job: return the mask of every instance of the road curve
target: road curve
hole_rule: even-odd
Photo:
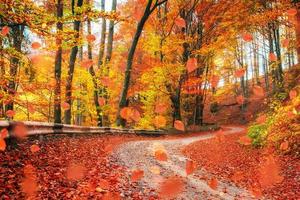
[[[227,200],[240,199],[246,200],[252,198],[250,194],[247,190],[238,187],[232,183],[218,180],[218,187],[216,191],[210,188],[205,180],[202,180],[198,177],[210,177],[211,175],[202,168],[198,168],[193,174],[186,176],[185,166],[187,158],[180,152],[185,146],[197,141],[210,139],[210,138],[214,137],[214,133],[191,137],[175,139],[171,139],[139,141],[129,142],[122,145],[111,155],[118,160],[119,164],[125,166],[131,171],[135,169],[139,169],[144,171],[144,176],[140,181],[139,185],[149,187],[155,190],[159,189],[161,181],[165,178],[176,175],[184,177],[185,185],[185,189],[176,199],[185,199],[190,200],[201,199],[223,199]],[[168,161],[159,161],[154,158],[153,153],[154,149],[159,146],[164,148],[168,155]],[[228,130],[224,131],[224,134],[234,134],[243,131],[244,129],[240,127],[227,127]],[[155,174],[152,169],[157,169]],[[159,168],[160,174],[156,173]]]

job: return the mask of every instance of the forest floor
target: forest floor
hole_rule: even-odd
[[[224,137],[221,143],[216,142],[216,136],[219,132],[206,132],[194,134],[177,136],[169,136],[161,138],[150,138],[134,136],[106,135],[100,136],[54,137],[42,141],[34,140],[19,141],[19,148],[8,151],[0,152],[0,199],[24,199],[28,197],[35,199],[104,199],[109,200],[126,199],[171,199],[176,196],[176,199],[250,199],[259,192],[252,187],[257,184],[256,170],[262,150],[246,147],[236,142],[238,138],[245,133],[245,127],[237,126],[223,128]],[[286,156],[278,156],[279,161],[284,170],[282,171],[284,179],[281,183],[271,188],[260,191],[263,199],[296,199],[299,194],[299,160]],[[165,158],[159,159],[153,155],[157,149],[163,149],[166,153]],[[238,179],[231,179],[235,172],[243,173],[243,177]],[[186,163],[190,163],[189,167]]]

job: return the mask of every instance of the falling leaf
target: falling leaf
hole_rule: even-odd
[[[144,175],[144,171],[142,170],[134,170],[133,172],[132,170],[131,179],[132,182],[136,182],[140,180]]]
[[[251,42],[253,40],[253,36],[249,33],[244,33],[242,36],[243,40],[246,42]]]
[[[131,110],[131,115],[130,116],[131,120],[135,121],[133,122],[138,122],[141,118],[141,116],[138,110],[137,110],[133,108]]]
[[[159,193],[160,197],[165,198],[172,199],[174,198],[182,192],[184,188],[184,183],[182,179],[177,177],[170,177],[166,179],[161,183]]]
[[[260,115],[256,120],[257,123],[260,124],[264,124],[266,121],[267,117],[264,113],[263,115]]]
[[[272,62],[276,62],[277,61],[277,57],[274,53],[270,53],[269,58],[270,61]]]
[[[273,155],[268,155],[270,156],[265,157],[259,168],[259,173],[260,178],[259,180],[260,184],[263,188],[267,188],[277,183],[278,183],[282,182],[283,178],[283,177],[279,175],[280,171],[279,165],[277,164]]]
[[[179,120],[175,120],[174,124],[174,128],[181,131],[185,131],[185,127],[183,122]]]
[[[7,110],[6,112],[6,116],[10,118],[14,117],[15,113],[16,115],[15,111],[11,110]]]
[[[166,153],[165,150],[159,149],[157,150],[156,150],[154,154],[155,158],[159,161],[167,161],[168,158]]]
[[[100,106],[104,106],[106,103],[106,99],[103,97],[99,97],[98,100],[98,102]]]
[[[31,146],[30,149],[32,153],[35,153],[39,151],[40,149],[40,147],[39,146],[34,144],[34,145]]]
[[[287,141],[285,141],[281,143],[280,146],[280,150],[284,151],[288,150],[289,146],[289,142]]]
[[[67,171],[67,179],[72,180],[79,180],[83,178],[85,173],[85,167],[83,165],[77,164],[72,163],[72,164],[69,165]]]
[[[220,130],[216,132],[215,137],[216,138],[218,142],[223,142],[225,140],[225,136],[223,130]]]
[[[239,78],[243,77],[245,73],[245,69],[243,68],[236,70],[235,73],[235,77]]]
[[[295,99],[297,96],[298,95],[296,90],[292,90],[289,92],[289,96],[291,100]]]
[[[28,130],[26,126],[22,123],[20,123],[16,125],[13,129],[14,136],[20,139],[24,139],[26,138],[28,134]]]
[[[243,95],[240,95],[236,97],[236,100],[239,105],[243,105],[244,103],[244,99]]]
[[[24,193],[31,197],[32,195],[33,197],[38,190],[37,181],[36,183],[36,178],[34,177],[26,177],[22,180],[21,184],[21,188]]]
[[[239,142],[242,144],[247,146],[252,144],[252,139],[250,138],[246,135],[247,136],[243,136],[239,138]]]
[[[62,104],[62,108],[65,110],[69,110],[70,108],[70,104],[66,102],[63,102]]]
[[[33,42],[31,45],[32,48],[35,49],[39,49],[41,46],[42,45],[38,42]]]
[[[5,151],[6,147],[6,143],[4,139],[2,138],[0,138],[0,149],[1,151]]]
[[[188,73],[190,73],[197,69],[198,67],[197,59],[195,58],[190,58],[187,62],[187,69]]]
[[[187,160],[186,163],[186,174],[189,175],[193,173],[196,169],[196,163],[195,165],[194,161],[190,160]]]
[[[8,26],[4,26],[1,31],[2,36],[5,37],[9,32],[10,28]]]
[[[209,182],[208,184],[211,189],[216,190],[218,186],[218,182],[216,178],[212,178]]]
[[[297,13],[297,9],[296,8],[292,8],[288,10],[287,13],[289,16],[295,16]]]
[[[153,125],[154,124],[156,128],[162,128],[166,126],[166,120],[164,116],[162,116],[158,115],[160,116],[156,116],[153,121]]]
[[[175,20],[175,24],[180,27],[184,28],[186,25],[186,23],[184,19],[182,18],[178,18]]]
[[[95,35],[91,34],[90,34],[86,36],[87,41],[90,42],[94,42],[96,39]]]
[[[253,92],[255,96],[262,97],[264,96],[264,90],[261,86],[257,86],[257,85],[253,87]]]
[[[154,174],[159,175],[160,173],[160,168],[157,166],[152,166],[150,169],[150,171]]]
[[[3,128],[0,132],[0,138],[7,138],[9,136],[8,131],[6,128]]]
[[[285,39],[283,40],[282,41],[282,45],[284,48],[288,48],[289,47],[289,43],[290,43],[289,39]]]
[[[81,61],[80,65],[85,68],[88,69],[93,65],[93,60],[89,59]]]
[[[165,113],[167,109],[167,105],[163,103],[157,103],[155,107],[155,112],[159,114],[161,114]]]

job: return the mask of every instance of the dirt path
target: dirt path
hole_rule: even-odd
[[[130,170],[139,169],[144,171],[144,178],[138,183],[141,188],[145,186],[158,190],[160,183],[164,178],[175,175],[184,177],[185,183],[185,191],[176,199],[236,199],[234,198],[243,199],[251,199],[251,195],[245,189],[236,187],[234,184],[218,180],[218,189],[214,190],[209,187],[206,180],[201,180],[200,177],[211,177],[203,168],[199,168],[192,175],[186,176],[185,167],[187,158],[182,155],[181,151],[183,147],[196,141],[208,139],[214,137],[213,133],[204,135],[192,137],[176,139],[164,140],[139,141],[131,142],[122,145],[111,155],[116,158],[121,165],[125,166]],[[153,150],[158,147],[164,147],[168,154],[168,161],[157,161],[153,156]],[[223,133],[228,134],[233,134],[244,130],[243,128],[235,127],[228,127],[228,130]],[[160,174],[158,175],[152,172],[153,167],[160,169]]]

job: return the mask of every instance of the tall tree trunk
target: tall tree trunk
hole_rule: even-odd
[[[100,106],[99,103],[98,98],[99,100],[99,95],[97,79],[93,66],[92,65],[89,69],[89,73],[91,74],[93,80],[94,90],[94,103],[96,108],[97,118],[97,126],[103,126],[102,111]],[[90,41],[88,44],[88,57],[91,61],[93,59],[92,50],[92,45]],[[87,22],[88,30],[88,34],[91,34],[91,23],[89,19]]]
[[[107,45],[106,56],[106,62],[109,62],[111,59],[113,47],[113,43],[114,27],[114,22],[115,24],[114,20],[110,20],[109,25],[109,29]],[[111,11],[114,12],[116,11],[117,4],[117,0],[112,0],[112,7]]]
[[[104,52],[105,48],[106,32],[106,20],[103,16],[102,20],[101,35],[100,45],[99,47],[98,64],[98,68],[101,68],[99,67],[103,64]],[[101,11],[105,11],[105,0],[101,0]]]
[[[20,60],[18,56],[15,56],[11,58],[10,64],[9,77],[10,77],[8,83],[8,94],[10,99],[11,99],[7,105],[6,106],[6,110],[13,110],[14,108],[14,98],[17,88],[17,84],[16,82],[17,78],[17,74],[19,66],[19,62]],[[17,52],[21,53],[22,49],[23,34],[24,30],[24,25],[17,25],[12,27],[12,31],[11,32],[13,41],[12,42],[13,47]]]
[[[132,44],[130,48],[127,60],[127,65],[126,67],[124,81],[120,99],[119,104],[119,106],[117,116],[117,123],[118,127],[120,125],[125,126],[125,120],[120,116],[120,112],[122,108],[126,107],[127,103],[127,95],[129,87],[131,77],[131,73],[134,56],[138,42],[145,24],[151,14],[158,5],[156,3],[153,8],[151,8],[152,4],[152,0],[148,0],[148,2],[146,8],[142,17],[137,26],[136,32],[133,39]]]
[[[76,59],[78,51],[78,43],[80,26],[80,22],[79,20],[75,20],[74,23],[74,33],[75,31],[74,44],[75,46],[72,47],[69,60],[69,67],[67,80],[66,84],[66,88],[65,101],[70,105],[70,109],[66,110],[65,109],[65,114],[64,118],[65,120],[65,124],[71,124],[72,98],[72,87],[73,77]],[[83,3],[83,0],[78,0],[77,3],[77,7],[80,9]],[[74,11],[74,8],[72,8],[72,11]],[[75,15],[78,17],[78,14]],[[73,15],[75,14],[74,12]]]
[[[296,40],[297,40],[296,44],[297,56],[298,60],[298,64],[300,64],[300,3],[298,3],[297,8],[296,23],[297,21],[296,28]]]
[[[62,40],[60,36],[57,36],[56,42],[57,48],[55,60],[55,81],[54,100],[54,123],[61,123],[61,77],[62,57]],[[62,24],[61,19],[63,16],[63,0],[57,0],[57,19],[58,21],[56,27],[57,25],[57,34],[60,35],[63,30],[63,22]]]

